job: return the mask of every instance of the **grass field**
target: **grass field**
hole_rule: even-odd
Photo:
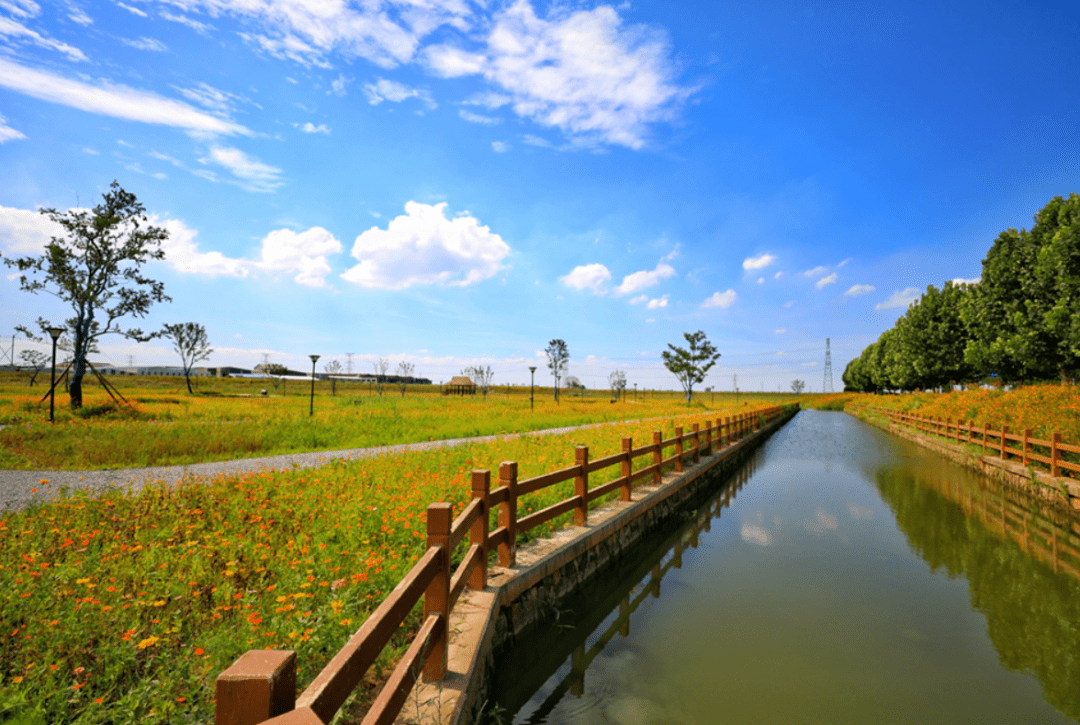
[[[697,394],[689,409],[680,393],[640,392],[636,398],[611,403],[608,391],[587,391],[584,396],[565,394],[558,405],[553,401],[550,389],[536,388],[535,410],[530,410],[528,388],[496,388],[485,397],[460,398],[441,395],[437,386],[410,386],[402,398],[399,389],[387,385],[383,396],[375,394],[374,386],[338,383],[334,396],[329,382],[316,382],[314,415],[310,415],[310,382],[289,380],[275,389],[268,379],[200,379],[196,396],[187,393],[182,378],[165,378],[116,376],[109,379],[132,404],[117,406],[95,380],[87,386],[81,415],[72,414],[65,395],[57,394],[57,423],[48,424],[47,381],[29,389],[26,374],[2,373],[0,377],[0,424],[0,468],[28,470],[72,470],[185,464],[308,451],[334,450],[525,431],[627,419],[654,417],[707,409],[794,401],[795,395],[759,394]]]
[[[0,516],[0,719],[28,723],[192,723],[212,720],[214,677],[248,648],[280,648],[298,651],[298,684],[303,688],[423,552],[424,511],[430,502],[443,500],[460,506],[467,502],[470,470],[477,468],[496,470],[502,460],[517,460],[523,478],[572,464],[574,445],[590,445],[594,458],[617,451],[623,435],[644,443],[659,428],[669,438],[675,426],[716,417],[682,407],[679,418],[585,429],[546,438],[525,437],[424,452],[336,463],[314,471],[261,473],[147,488],[134,495],[112,492],[93,499],[83,492]],[[521,516],[571,494],[573,481],[526,497],[518,507]],[[370,677],[373,684],[404,647],[405,635],[419,625],[416,613]],[[537,537],[564,523],[558,520],[529,533]],[[596,486],[617,474],[610,468],[608,478],[596,474]],[[739,405],[741,413],[766,404]]]
[[[924,416],[947,418],[974,422],[979,425],[989,423],[996,431],[1006,424],[1013,432],[1030,428],[1036,438],[1048,439],[1052,433],[1059,432],[1065,441],[1080,445],[1080,387],[1070,385],[1042,384],[1023,387],[1018,390],[970,389],[941,394],[931,393],[916,393],[901,395],[872,395],[860,394],[852,398],[855,405],[904,411]]]

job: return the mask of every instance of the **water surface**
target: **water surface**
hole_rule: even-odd
[[[980,476],[842,413],[805,410],[774,435],[732,481],[677,529],[654,542],[566,607],[555,624],[522,643],[501,667],[494,700],[488,707],[503,722],[528,723],[986,723],[1077,723],[1080,712],[1080,525],[993,486]]]

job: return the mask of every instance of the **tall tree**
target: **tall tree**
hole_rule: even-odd
[[[493,381],[494,373],[490,366],[485,366],[478,365],[465,368],[461,373],[470,378],[476,387],[480,389],[485,399]]]
[[[1001,233],[983,261],[982,278],[962,307],[963,318],[973,333],[966,351],[966,359],[980,375],[995,373],[1005,380],[1064,377],[1067,369],[1075,369],[1078,359],[1076,350],[1080,347],[1080,324],[1075,321],[1080,294],[1080,195],[1073,193],[1066,199],[1056,196],[1036,214],[1031,231],[1010,229]]]
[[[169,300],[162,283],[143,276],[141,268],[148,260],[164,259],[161,243],[169,237],[165,229],[149,226],[143,205],[115,181],[92,211],[73,209],[62,213],[50,207],[40,211],[64,229],[65,236],[52,238],[42,256],[5,259],[5,263],[25,273],[20,278],[21,290],[34,294],[44,290],[72,307],[74,315],[65,322],[74,339],[74,369],[69,387],[70,403],[74,409],[82,406],[82,382],[86,372],[88,353],[96,340],[105,334],[120,334],[129,339],[146,342],[160,333],[144,333],[138,328],[120,329],[118,321],[127,316],[144,317],[153,303]],[[40,318],[38,323],[42,330],[54,325]]]
[[[27,366],[31,368],[32,373],[29,386],[33,387],[37,377],[42,368],[49,362],[49,358],[42,352],[35,350],[22,350],[19,357]]]
[[[548,361],[548,366],[555,380],[554,391],[555,402],[559,402],[559,381],[565,371],[566,371],[570,357],[567,345],[565,341],[561,339],[552,339],[545,350]]]
[[[971,336],[961,317],[961,307],[965,296],[970,293],[971,286],[946,281],[940,290],[931,285],[897,322],[895,328],[895,348],[890,373],[894,386],[902,390],[935,389],[956,382],[968,382],[973,374],[971,365],[966,362],[965,351]]]
[[[613,401],[619,400],[622,396],[627,384],[626,373],[617,369],[608,376],[609,383],[613,396]]]
[[[704,381],[708,372],[722,356],[708,340],[704,332],[699,330],[693,333],[683,333],[688,345],[688,349],[681,348],[668,343],[670,350],[661,352],[665,367],[677,377],[686,394],[687,403],[691,403],[693,386]]]
[[[798,379],[792,381],[791,386],[792,391],[797,395],[801,394],[805,388],[805,381]]]
[[[1039,290],[1048,297],[1044,313],[1046,330],[1055,347],[1055,361],[1058,366],[1058,372],[1064,384],[1069,372],[1075,374],[1080,367],[1080,194],[1072,193],[1066,200],[1056,196],[1039,214],[1031,234],[1040,236],[1040,247],[1036,263],[1036,275]]]
[[[184,373],[189,394],[193,394],[190,376],[192,368],[196,362],[209,359],[213,351],[210,345],[205,328],[200,324],[192,322],[187,323],[167,324],[163,327],[162,336],[172,341],[176,352],[181,356]]]

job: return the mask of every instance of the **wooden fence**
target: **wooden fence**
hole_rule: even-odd
[[[729,446],[782,415],[786,408],[778,406],[706,422],[704,430],[694,423],[690,433],[677,426],[674,437],[664,440],[660,431],[653,432],[651,443],[635,448],[631,438],[623,438],[620,452],[592,460],[587,446],[576,447],[574,466],[518,481],[516,462],[502,462],[499,471],[499,486],[492,491],[490,471],[480,470],[472,472],[472,501],[454,518],[451,503],[432,503],[427,510],[427,551],[298,698],[295,693],[295,651],[249,650],[216,679],[215,725],[323,725],[329,722],[360,682],[413,608],[423,600],[424,619],[419,631],[363,719],[363,725],[393,723],[419,676],[425,681],[441,680],[446,671],[449,614],[465,588],[482,589],[487,585],[488,553],[496,549],[500,566],[514,566],[518,535],[571,511],[576,525],[587,524],[589,503],[618,490],[622,501],[630,501],[633,484],[645,479],[658,484],[665,466],[681,472],[688,457],[696,464],[700,457]],[[521,497],[568,480],[574,480],[574,496],[519,519],[516,508]],[[618,478],[594,488],[589,487],[590,474],[614,466],[620,466]],[[449,554],[468,536],[469,547],[461,563],[452,568]],[[498,508],[498,527],[489,532],[489,512]],[[648,455],[652,462],[634,472],[634,460]],[[674,447],[674,453],[665,459],[664,450]]]
[[[908,413],[878,408],[869,408],[875,412],[886,416],[896,423],[957,442],[981,445],[983,453],[995,453],[1003,460],[1020,460],[1026,467],[1036,463],[1045,465],[1053,477],[1080,477],[1080,464],[1062,459],[1062,453],[1080,453],[1080,446],[1062,441],[1060,433],[1054,432],[1049,440],[1034,438],[1031,429],[1026,429],[1019,433],[1010,432],[1009,427],[1004,425],[996,432],[986,423],[979,427],[970,421],[966,421],[919,416]],[[1020,443],[1020,447],[1011,447],[1010,442]],[[1036,448],[1045,449],[1045,455],[1037,452]]]

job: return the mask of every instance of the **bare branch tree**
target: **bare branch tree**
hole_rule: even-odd
[[[32,368],[32,374],[29,384],[32,388],[37,376],[49,360],[45,354],[36,350],[24,350],[20,353],[19,357],[27,366]]]
[[[613,396],[613,401],[619,400],[622,396],[627,384],[625,372],[617,369],[608,376],[609,383]]]
[[[209,359],[212,351],[205,328],[200,324],[192,322],[187,323],[167,324],[163,327],[162,336],[172,341],[176,352],[181,356],[184,373],[189,394],[193,393],[190,378],[191,369],[196,362]]]
[[[336,395],[336,378],[332,376],[340,374],[342,370],[342,364],[337,360],[331,360],[325,364],[324,369],[330,377],[332,391],[332,395]]]
[[[468,376],[478,388],[480,388],[485,399],[493,380],[494,373],[490,366],[485,367],[479,365],[470,367],[463,370],[462,374]]]
[[[396,372],[400,380],[401,392],[401,396],[404,397],[405,395],[407,383],[407,379],[412,377],[415,368],[414,364],[402,361],[397,366]]]
[[[390,364],[387,359],[380,357],[373,363],[374,370],[376,375],[376,387],[379,395],[382,396],[385,382],[385,377],[389,369]]]

